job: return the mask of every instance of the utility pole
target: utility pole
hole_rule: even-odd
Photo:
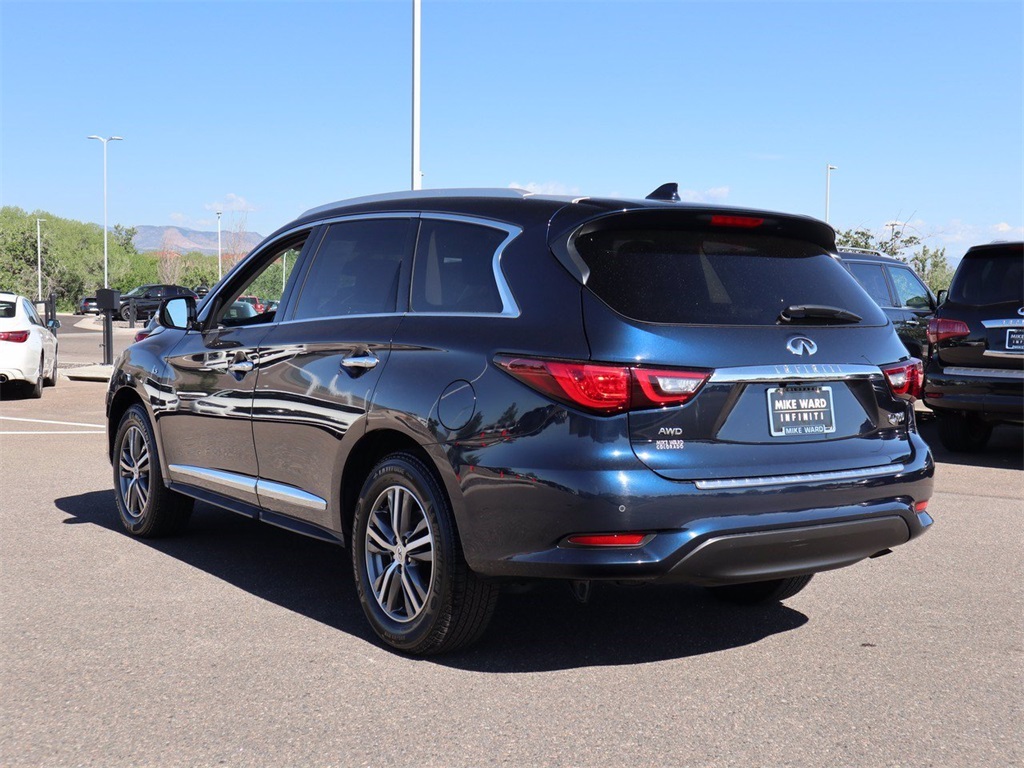
[[[41,258],[41,236],[40,223],[47,220],[36,218],[37,230],[37,298],[42,300],[42,281]]]

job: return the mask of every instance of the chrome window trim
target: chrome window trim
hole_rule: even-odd
[[[794,365],[760,366],[748,366],[715,369],[709,380],[709,384],[722,383],[768,383],[794,381],[836,381],[882,377],[880,367],[857,364],[796,364]]]
[[[941,371],[940,375],[947,376],[953,376],[983,378],[999,378],[1020,380],[1024,380],[1024,370],[1006,369],[970,368],[956,367],[947,367]]]
[[[216,470],[188,465],[170,464],[168,470],[172,480],[177,480],[184,483],[197,480],[207,485],[218,486],[249,493],[256,493],[256,479],[250,476],[220,470]]]
[[[508,285],[500,265],[500,259],[506,247],[522,233],[523,229],[518,226],[483,217],[433,212],[422,212],[419,218],[427,220],[448,221],[486,227],[506,232],[506,237],[497,247],[492,258],[492,271],[502,304],[502,312],[476,312],[472,313],[446,312],[421,312],[413,310],[411,299],[414,282],[410,278],[410,315],[427,317],[431,316],[442,317],[500,317],[515,318],[520,316],[520,310]],[[417,259],[414,253],[414,266]]]
[[[1019,318],[1017,319],[996,319],[982,320],[981,323],[985,328],[1024,328],[1024,319]]]
[[[292,486],[260,478],[255,483],[256,492],[258,496],[263,496],[292,505],[306,509],[317,511],[326,511],[327,503],[325,499]]]
[[[769,486],[829,482],[840,482],[867,479],[898,474],[906,468],[903,464],[897,463],[868,468],[799,474],[704,480],[693,481],[698,490],[715,490],[740,489]]]

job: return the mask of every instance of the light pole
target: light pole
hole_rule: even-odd
[[[420,49],[421,27],[421,0],[413,0],[413,54],[412,99],[412,149],[411,190],[419,190],[422,186],[422,175],[420,169],[420,63],[421,53]]]
[[[222,211],[216,211],[218,232],[218,283],[222,277],[222,261],[221,226],[221,221]]]
[[[40,223],[47,220],[36,218],[37,230],[37,298],[42,300],[42,284],[41,261],[41,238]]]
[[[832,170],[839,170],[836,166],[827,163],[826,172],[826,185],[825,208],[825,222],[829,224],[830,204],[830,175]]]
[[[102,141],[103,147],[103,185],[104,207],[104,288],[109,288],[108,273],[108,268],[107,213],[107,142],[117,140],[124,140],[119,136],[115,136],[104,138],[97,135],[91,135],[86,138]]]

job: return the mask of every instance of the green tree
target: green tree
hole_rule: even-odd
[[[942,289],[948,289],[953,275],[953,268],[949,265],[944,247],[931,249],[926,246],[922,246],[921,250],[910,257],[909,263],[935,293]]]
[[[886,238],[877,236],[869,230],[862,228],[838,231],[836,235],[836,243],[839,248],[851,247],[877,251],[895,258],[899,258],[906,261],[905,252],[914,248],[921,244],[921,239],[915,235],[907,235],[905,227],[892,226],[890,236]]]

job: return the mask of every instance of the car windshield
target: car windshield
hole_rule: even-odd
[[[574,243],[590,270],[586,286],[618,313],[639,321],[668,324],[733,325],[776,325],[789,307],[825,307],[828,311],[798,312],[802,324],[854,323],[864,325],[885,325],[885,316],[847,271],[819,246],[803,241],[742,233],[725,233],[697,230],[663,230],[615,229],[583,234]]]
[[[957,270],[949,292],[949,300],[958,303],[976,306],[1011,302],[1024,303],[1024,258],[1019,247],[1015,250],[1008,249],[1004,251],[986,251],[966,256]]]
[[[146,285],[142,285],[122,295],[125,297],[133,297],[138,296],[145,292],[150,286]]]

